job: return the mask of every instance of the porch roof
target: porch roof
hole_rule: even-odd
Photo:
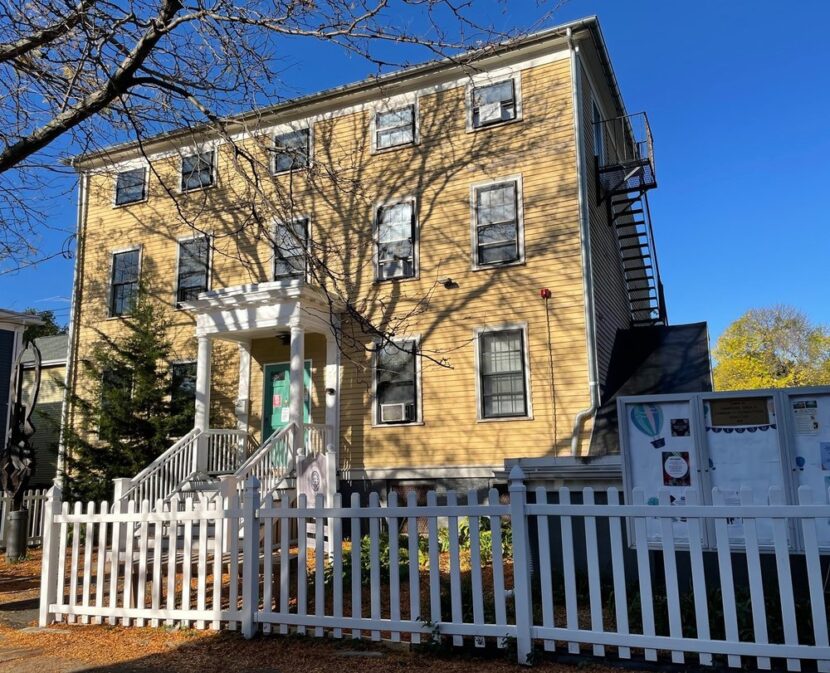
[[[340,308],[339,302],[334,302],[320,289],[309,285],[300,279],[293,279],[227,287],[201,293],[196,300],[181,303],[181,307],[196,316],[196,335],[239,341],[246,341],[297,326],[311,331],[329,333],[332,329],[332,320]]]

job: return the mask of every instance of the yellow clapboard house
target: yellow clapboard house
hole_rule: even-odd
[[[70,386],[84,386],[84,360],[101,333],[118,335],[141,283],[169,312],[176,358],[171,364],[174,394],[194,396],[194,428],[145,472],[121,484],[122,493],[164,498],[196,475],[210,482],[223,474],[268,479],[273,489],[289,488],[304,463],[324,454],[322,477],[329,492],[442,484],[465,488],[491,483],[508,459],[590,455],[590,437],[618,331],[667,324],[645,193],[656,185],[650,131],[644,114],[629,115],[624,107],[596,19],[589,18],[448,61],[438,61],[252,112],[230,121],[225,130],[190,129],[80,158],[79,242],[71,331]]]

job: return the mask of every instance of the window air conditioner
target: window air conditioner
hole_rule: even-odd
[[[384,423],[405,422],[411,420],[410,415],[409,405],[405,403],[396,403],[392,404],[380,404],[380,410],[381,422]]]

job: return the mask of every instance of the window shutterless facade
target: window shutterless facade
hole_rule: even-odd
[[[519,417],[527,417],[529,413],[525,348],[525,332],[520,328],[485,331],[478,333],[479,417],[485,419]]]
[[[480,86],[473,88],[471,96],[472,114],[472,128],[477,128],[512,120],[517,118],[517,106],[515,82],[513,78],[493,84]]]
[[[514,179],[474,188],[474,261],[476,267],[492,266],[512,263],[520,260],[522,255],[521,244],[521,222],[519,181]]]
[[[140,253],[138,249],[115,253],[112,257],[112,273],[111,280],[109,314],[113,317],[129,314],[133,308],[138,295],[139,277]]]
[[[286,223],[277,223],[274,248],[274,280],[293,278],[304,278],[306,270],[306,252],[308,248],[308,218]]]
[[[115,205],[124,205],[143,201],[146,197],[146,182],[147,170],[143,167],[135,169],[119,172],[116,177],[116,184]]]
[[[310,130],[307,128],[276,135],[274,142],[274,150],[273,173],[279,173],[299,169],[310,165]]]
[[[420,421],[417,355],[417,340],[412,339],[387,343],[384,347],[377,350],[375,360],[375,422],[380,425],[414,422]]]
[[[377,112],[375,116],[375,149],[379,150],[415,143],[415,134],[416,114],[414,105],[409,105],[398,109],[382,112]]]
[[[215,154],[213,150],[182,156],[181,189],[183,192],[201,189],[214,185],[214,168]]]
[[[378,280],[398,278],[410,278],[416,276],[416,225],[414,200],[378,207],[376,218],[377,260],[377,269],[376,276]]]
[[[176,298],[177,303],[196,299],[200,293],[208,290],[209,278],[210,250],[210,239],[206,236],[185,240],[179,242],[179,249]]]

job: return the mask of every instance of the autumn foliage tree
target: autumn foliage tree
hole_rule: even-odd
[[[729,390],[771,388],[830,384],[830,331],[824,326],[811,324],[806,315],[792,306],[780,306],[752,309],[730,325],[717,341],[713,354],[715,360],[714,381],[716,390]]]

